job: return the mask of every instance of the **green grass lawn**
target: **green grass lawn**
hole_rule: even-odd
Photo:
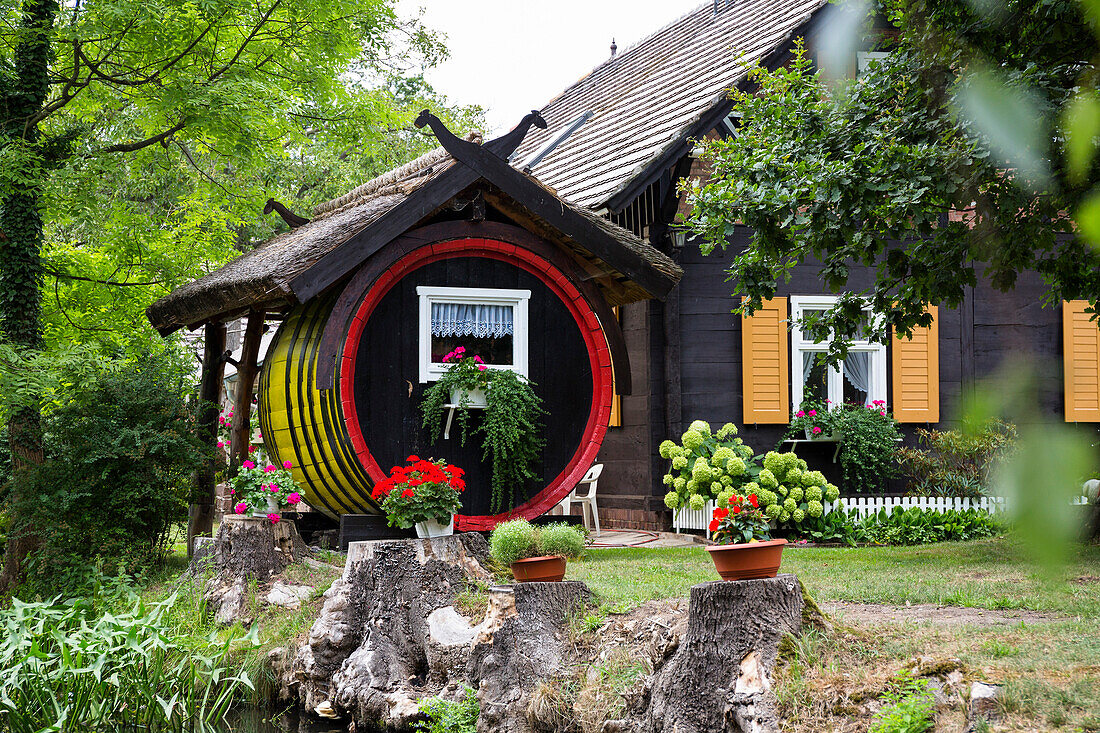
[[[839,601],[896,605],[925,603],[993,609],[1027,609],[1052,614],[1056,620],[1040,623],[1014,623],[996,626],[960,626],[885,622],[861,629],[840,628],[831,634],[809,633],[797,644],[797,659],[780,670],[777,687],[786,726],[795,731],[866,730],[871,718],[854,700],[878,697],[898,672],[912,667],[915,659],[960,660],[967,682],[979,679],[1005,684],[1004,721],[990,730],[1053,730],[1100,731],[1100,546],[1076,546],[1067,565],[1052,576],[1032,565],[1027,548],[1007,537],[967,543],[945,543],[913,547],[785,548],[781,572],[797,574],[810,594],[819,602]],[[609,613],[626,610],[648,600],[688,595],[691,585],[718,579],[706,552],[700,548],[650,549],[590,550],[583,559],[570,562],[567,578],[586,582]],[[939,713],[935,730],[963,730],[961,708]]]

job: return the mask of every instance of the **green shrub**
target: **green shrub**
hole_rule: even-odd
[[[558,522],[541,527],[536,532],[539,551],[540,555],[559,555],[570,559],[579,557],[583,553],[585,544],[585,534],[582,528],[562,522]]]
[[[866,541],[866,533],[859,521],[859,517],[854,514],[848,514],[843,508],[837,508],[832,511],[817,517],[807,517],[792,530],[790,536],[806,539],[818,543],[836,543],[855,547],[858,543]]]
[[[898,470],[895,452],[901,435],[896,422],[883,406],[843,405],[843,416],[839,421],[843,431],[838,458],[842,473],[842,483],[846,493],[871,493],[885,490],[887,480],[897,475]]]
[[[494,528],[490,536],[490,556],[497,562],[506,567],[518,560],[534,556],[537,551],[537,541],[535,527],[524,519],[515,519],[501,523]]]
[[[107,362],[60,394],[58,405],[45,416],[47,459],[44,464],[15,477],[12,532],[32,532],[41,541],[27,558],[27,578],[20,597],[82,594],[91,581],[91,568],[98,564],[105,573],[139,572],[157,565],[163,558],[172,526],[186,519],[186,509],[192,490],[192,474],[203,458],[191,414],[181,396],[182,366],[166,355],[149,355],[131,362]]]
[[[898,448],[894,454],[903,472],[909,479],[909,491],[917,495],[968,496],[981,496],[987,493],[991,471],[995,464],[1014,449],[1016,436],[1015,425],[994,419],[971,431],[959,430],[944,431],[917,429],[919,448]]]
[[[890,545],[912,545],[948,541],[966,541],[994,536],[1006,529],[1003,520],[997,515],[978,509],[936,511],[913,508],[895,507],[889,514],[885,509],[865,517],[860,523],[860,528],[868,542]]]
[[[425,733],[476,733],[480,709],[475,690],[466,687],[462,701],[452,702],[439,697],[422,698],[418,706],[419,711],[429,719],[416,723],[415,730]]]
[[[891,687],[881,699],[885,704],[875,715],[874,722],[870,728],[870,733],[921,733],[932,730],[934,725],[934,717],[933,713],[934,699],[932,692],[928,688],[928,679],[915,679],[904,673],[892,680]]]
[[[0,729],[14,733],[59,729],[70,730],[148,730],[169,729],[211,731],[233,701],[251,683],[246,677],[229,672],[230,649],[238,636],[231,632],[221,641],[196,644],[196,638],[177,638],[165,620],[174,598],[148,606],[135,602],[133,610],[99,615],[90,601],[64,604],[14,602],[11,608],[0,611],[0,627],[4,632],[0,650]]]

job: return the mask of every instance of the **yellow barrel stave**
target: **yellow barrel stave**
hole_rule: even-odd
[[[287,316],[271,343],[261,371],[259,385],[259,416],[265,447],[273,462],[281,464],[288,460],[292,463],[291,472],[302,488],[302,493],[309,506],[334,518],[348,513],[380,513],[380,509],[370,495],[372,485],[354,451],[344,418],[339,396],[339,374],[332,389],[323,391],[316,388],[316,370],[320,340],[335,300],[334,295],[295,307]]]

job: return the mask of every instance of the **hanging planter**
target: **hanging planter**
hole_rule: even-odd
[[[455,388],[450,391],[450,404],[468,409],[486,409],[488,405],[487,388],[464,389],[460,388]]]

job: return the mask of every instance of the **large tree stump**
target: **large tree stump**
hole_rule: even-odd
[[[287,693],[313,712],[400,728],[417,719],[419,699],[439,694],[456,699],[466,684],[477,689],[482,708],[479,730],[531,731],[526,719],[527,700],[538,680],[567,668],[565,619],[568,612],[589,595],[582,583],[543,583],[491,588],[485,620],[474,626],[454,609],[455,596],[471,582],[488,583],[487,544],[482,536],[470,533],[426,540],[383,540],[351,543],[343,576],[326,592],[325,606],[284,678]]]
[[[769,579],[705,583],[691,588],[688,627],[683,639],[658,666],[634,710],[635,719],[629,727],[655,733],[718,733],[779,731],[775,699],[770,680],[783,634],[800,632],[803,600],[797,577],[788,574]]]

